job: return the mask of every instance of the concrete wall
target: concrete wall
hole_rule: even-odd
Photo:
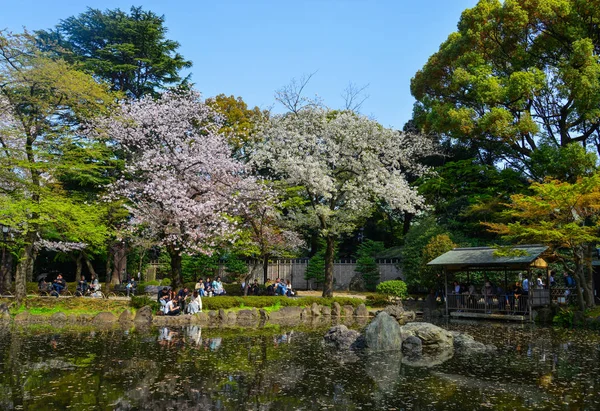
[[[270,262],[268,268],[268,278],[272,280],[279,278],[285,280],[290,279],[293,288],[303,290],[316,288],[315,282],[305,280],[304,277],[308,263],[308,259],[289,259],[287,260],[275,260]],[[339,260],[334,262],[334,288],[337,290],[347,290],[351,280],[356,274],[355,270],[356,264],[356,260]],[[377,260],[380,272],[380,281],[394,280],[399,278],[404,279],[401,270],[399,260]],[[251,281],[255,278],[262,284],[263,282],[263,265],[260,263]],[[225,271],[222,266],[219,271],[221,276],[227,276]]]

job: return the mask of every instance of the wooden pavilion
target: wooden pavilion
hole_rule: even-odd
[[[549,274],[547,264],[541,257],[549,247],[537,245],[520,245],[512,247],[510,252],[505,255],[498,252],[498,248],[490,247],[457,248],[447,252],[431,261],[426,265],[439,268],[443,269],[446,294],[445,303],[446,314],[455,317],[501,319],[523,321],[532,316],[532,307],[548,305],[550,301],[550,292],[548,288],[538,288],[532,274],[533,269],[545,269],[545,283],[547,287]],[[478,288],[471,287],[458,293],[448,285],[448,278],[459,272],[466,272],[469,283],[469,273],[476,272],[504,272],[504,288],[491,286]],[[528,293],[514,294],[508,288],[508,272],[521,272],[523,279],[528,278],[529,286]]]

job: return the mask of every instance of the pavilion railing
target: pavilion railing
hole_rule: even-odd
[[[572,304],[576,303],[576,287],[566,287],[554,286],[550,288],[550,295],[553,302],[559,304]]]
[[[529,295],[521,295],[517,297],[510,295],[495,295],[473,294],[463,293],[465,294],[449,294],[447,299],[449,311],[454,311],[475,312],[495,314],[501,313],[506,314],[524,315],[528,313]]]

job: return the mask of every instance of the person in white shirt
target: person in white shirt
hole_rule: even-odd
[[[198,292],[194,290],[193,294],[193,298],[192,300],[188,305],[186,309],[187,309],[187,313],[192,315],[202,311],[202,301],[200,296]]]

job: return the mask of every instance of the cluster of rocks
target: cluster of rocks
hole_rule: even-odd
[[[402,356],[402,362],[412,366],[429,367],[440,364],[451,358],[456,353],[468,355],[494,352],[497,347],[478,342],[470,335],[463,333],[448,331],[433,324],[422,322],[413,322],[402,325],[395,316],[391,316],[387,309],[378,313],[365,330],[364,335],[340,325],[331,328],[324,337],[325,344],[340,350],[356,350],[364,348],[370,353],[385,352],[396,352]]]

